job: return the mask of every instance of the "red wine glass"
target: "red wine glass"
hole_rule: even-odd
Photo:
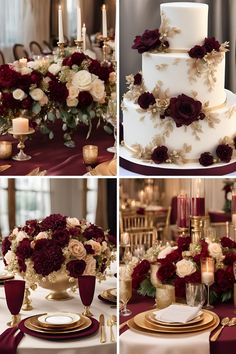
[[[93,316],[93,315],[90,310],[90,306],[93,300],[94,294],[95,289],[96,277],[91,275],[86,275],[82,276],[79,276],[78,279],[78,284],[81,300],[84,306],[84,310],[83,315],[88,316]]]
[[[7,323],[7,325],[13,327],[17,325],[20,321],[20,317],[19,313],[23,303],[25,288],[25,281],[23,280],[9,280],[4,282],[4,285],[6,300],[8,308],[12,315],[12,319],[11,322]]]

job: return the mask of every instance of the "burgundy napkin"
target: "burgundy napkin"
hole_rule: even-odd
[[[0,353],[3,354],[16,354],[17,352],[17,348],[24,335],[24,333],[20,331],[21,332],[16,333],[18,330],[17,326],[13,328],[9,328],[4,331],[0,336]]]

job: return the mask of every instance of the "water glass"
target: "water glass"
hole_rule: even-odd
[[[194,283],[187,283],[186,286],[186,299],[187,305],[192,306],[200,306],[202,307],[206,300],[206,290],[204,284]]]
[[[165,284],[166,285],[161,285],[157,286],[156,291],[156,307],[160,309],[162,309],[169,306],[170,305],[175,302],[175,287],[171,285]]]

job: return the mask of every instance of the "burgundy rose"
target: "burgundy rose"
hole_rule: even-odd
[[[228,266],[225,270],[223,269],[218,269],[215,274],[215,281],[216,285],[221,292],[227,292],[227,291],[232,289],[235,280],[234,279],[233,270],[231,266]]]
[[[32,107],[33,101],[31,97],[29,96],[27,97],[21,101],[21,108],[23,109],[30,110]]]
[[[43,244],[46,246],[39,249],[35,247],[32,257],[32,260],[34,264],[34,268],[35,272],[42,275],[42,276],[46,276],[50,274],[50,273],[54,271],[58,271],[61,267],[62,263],[63,263],[65,258],[64,257],[61,248],[55,241],[51,240],[39,240],[35,243],[39,245],[39,241],[50,241]],[[41,242],[41,246],[43,245]]]
[[[9,65],[5,64],[0,66],[0,86],[3,88],[12,88],[16,85],[19,75],[15,70],[11,69]]]
[[[214,51],[212,50],[219,51],[220,49],[220,43],[214,38],[216,37],[212,37],[210,38],[205,38],[204,44],[203,45],[207,53]]]
[[[143,34],[140,36],[136,36],[132,49],[137,49],[139,53],[144,53],[144,52],[158,48],[161,44],[160,38],[160,34],[158,29],[154,29],[156,30],[145,30]]]
[[[64,246],[68,245],[70,237],[70,234],[68,230],[64,228],[60,228],[56,230],[55,230],[52,235],[52,239],[59,245],[62,247],[66,247]]]
[[[51,215],[42,220],[41,224],[40,222],[40,227],[42,231],[46,231],[50,229],[55,230],[58,228],[65,228],[66,226],[66,216],[64,216],[60,214],[51,214]]]
[[[69,92],[65,84],[55,80],[53,80],[49,82],[49,94],[52,100],[53,100],[59,103],[64,103],[66,100],[69,94]]]
[[[91,95],[88,91],[81,91],[78,96],[79,103],[79,107],[81,108],[85,108],[91,105],[93,101],[93,97]]]
[[[82,275],[86,267],[86,264],[84,260],[72,260],[66,264],[66,268],[68,271],[71,277],[78,278],[78,276]]]
[[[20,103],[20,101],[15,100],[12,94],[13,93],[7,92],[3,92],[2,95],[2,104],[5,108],[10,109],[15,109],[19,107]]]
[[[39,221],[35,219],[33,220],[28,220],[26,221],[26,225],[21,229],[29,235],[33,237],[37,235],[40,231],[40,226],[38,222]]]
[[[186,285],[185,278],[180,278],[177,276],[178,277],[174,280],[175,292],[176,297],[182,298],[185,297],[185,293]]]
[[[232,155],[233,151],[232,147],[231,147],[227,144],[219,144],[216,150],[216,154],[219,159],[223,162],[227,162],[226,163],[230,162]]]
[[[180,252],[186,251],[189,250],[189,247],[191,243],[191,237],[189,236],[185,237],[179,237],[177,241],[178,248]]]
[[[86,55],[83,53],[76,52],[72,54],[71,57],[71,65],[69,66],[76,65],[80,66],[83,61],[84,60],[86,59]]]
[[[72,63],[71,56],[69,57],[67,57],[63,59],[62,66],[67,66],[71,67],[72,65]]]
[[[136,73],[138,74],[134,75],[134,85],[141,85],[142,81],[142,75],[140,73]]]
[[[16,250],[16,256],[20,258],[25,259],[30,258],[33,252],[33,250],[30,245],[31,243],[29,239],[30,238],[25,238],[21,241],[20,241],[18,246]]]
[[[201,283],[201,273],[200,271],[196,271],[190,275],[186,276],[185,275],[185,279],[186,283]]]
[[[19,75],[19,77],[17,81],[17,87],[27,92],[28,91],[31,84],[32,84],[31,79],[31,75]]]
[[[100,68],[98,74],[99,79],[100,79],[106,83],[109,81],[109,76],[110,74],[113,70],[109,67],[104,66],[100,66]]]
[[[132,275],[132,287],[135,289],[137,289],[142,281],[144,280],[150,268],[150,263],[146,260],[142,260],[134,269]]]
[[[35,241],[34,251],[39,251],[45,248],[50,247],[52,240],[50,239],[45,239],[43,238]]]
[[[100,72],[101,66],[99,62],[100,61],[94,60],[92,60],[88,68],[89,72],[97,76],[99,76]]]
[[[116,245],[117,241],[116,236],[109,234],[108,233],[107,238],[109,243],[113,245]]]
[[[178,249],[176,250],[175,250],[170,253],[163,259],[157,260],[162,262],[159,262],[163,264],[166,263],[175,263],[182,259],[181,254]]]
[[[202,103],[199,101],[195,100],[192,98],[183,94],[179,95],[170,99],[170,103],[165,113],[165,116],[169,116],[172,117],[175,122],[177,127],[182,127],[180,126],[185,125],[187,126],[196,121],[200,119],[202,119],[206,116],[201,112],[202,107]]]
[[[57,77],[51,73],[49,72],[47,72],[47,77],[49,77],[52,81],[56,81],[57,83]]]
[[[4,236],[2,243],[2,253],[4,257],[5,255],[11,248],[11,242],[9,238],[9,236],[5,237]]]
[[[94,254],[95,252],[92,247],[91,245],[85,244],[84,247],[86,250],[87,254]]]
[[[200,58],[200,59],[204,57],[206,53],[206,50],[204,46],[201,46],[197,45],[190,49],[190,51],[188,53],[191,58],[198,58],[196,59]]]
[[[152,153],[151,158],[154,162],[158,164],[163,163],[167,161],[169,157],[168,152],[168,148],[165,146],[159,146],[155,148]]]
[[[75,226],[77,227],[70,228],[70,229],[69,231],[71,236],[74,237],[74,238],[79,236],[81,232],[81,227],[79,226]]]
[[[204,167],[212,165],[214,163],[214,159],[211,153],[209,152],[205,152],[203,153],[202,153],[199,159],[199,163],[203,166],[206,166]]]
[[[220,241],[222,246],[222,247],[227,248],[225,247],[232,248],[236,248],[236,242],[235,242],[228,237],[222,237]]]
[[[26,272],[26,268],[27,268],[26,266],[25,259],[21,257],[17,257],[18,264],[20,272]]]
[[[236,253],[232,252],[231,253],[227,253],[225,256],[224,261],[223,261],[225,265],[233,265],[234,262],[236,262]]]
[[[105,240],[104,230],[96,225],[92,224],[84,231],[83,236],[88,240],[93,239],[98,242],[100,243]]]
[[[162,265],[161,265],[157,272],[157,276],[160,281],[163,282],[167,281],[167,280],[173,276],[176,270],[176,266],[173,263],[169,262],[170,263],[166,263]]]
[[[148,92],[144,92],[146,93],[141,94],[138,99],[138,103],[141,108],[145,110],[149,108],[149,106],[154,105],[156,102],[155,98],[152,93]]]
[[[41,81],[42,75],[40,72],[36,71],[32,71],[31,76],[30,74],[31,82],[32,84],[36,84],[37,86],[39,85]]]

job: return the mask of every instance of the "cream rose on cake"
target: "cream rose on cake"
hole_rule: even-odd
[[[182,259],[182,260],[176,263],[176,273],[180,278],[184,278],[184,277],[192,274],[196,271],[196,267],[194,263],[190,260]]]

